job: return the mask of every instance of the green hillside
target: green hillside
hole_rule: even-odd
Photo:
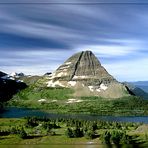
[[[85,95],[80,97],[75,97],[73,96],[74,92],[74,90],[67,88],[58,87],[54,88],[42,86],[40,85],[40,81],[43,81],[43,79],[36,83],[31,85],[27,88],[21,91],[15,95],[13,97],[8,103],[9,106],[25,107],[45,110],[49,112],[68,113],[83,113],[88,114],[109,115],[148,115],[148,110],[147,112],[148,104],[148,100],[144,100],[141,98],[134,96],[125,97],[113,99],[107,98],[103,98],[95,96],[90,97],[92,96],[86,97]]]

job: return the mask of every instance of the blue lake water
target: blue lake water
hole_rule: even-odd
[[[49,113],[38,110],[29,109],[23,108],[7,108],[6,110],[0,113],[0,118],[19,118],[29,116],[31,117],[32,116],[44,117],[55,118],[74,118],[78,119],[95,120],[111,121],[124,122],[137,122],[148,123],[148,116],[102,116],[92,115],[88,115],[84,114],[86,115],[81,114],[73,115],[63,114]]]

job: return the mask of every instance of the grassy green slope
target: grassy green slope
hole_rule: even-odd
[[[129,96],[121,98],[112,99],[108,98],[104,98],[92,96],[87,97],[86,98],[85,93],[83,97],[77,97],[72,94],[76,93],[72,89],[68,88],[56,87],[58,88],[48,88],[46,82],[48,81],[48,77],[41,77],[43,78],[37,80],[36,82],[32,84],[27,88],[21,91],[15,95],[13,97],[8,103],[9,106],[25,107],[45,110],[49,112],[66,113],[79,113],[105,115],[148,115],[148,100],[144,100],[138,97],[133,96]]]
[[[110,115],[148,115],[148,110],[147,112],[148,104],[148,100],[144,100],[140,98],[133,96],[125,97],[111,100],[109,99],[98,97],[73,97],[73,95],[74,91],[72,89],[68,88],[56,88],[38,87],[34,86],[36,85],[31,85],[31,86],[22,91],[15,95],[14,96],[8,103],[9,106],[27,107],[32,108],[46,110],[50,112],[67,113],[85,113],[89,114]],[[42,99],[45,101],[38,101]],[[71,101],[69,99],[75,99]]]

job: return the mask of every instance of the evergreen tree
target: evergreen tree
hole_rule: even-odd
[[[74,137],[72,129],[68,128],[67,129],[65,133],[68,138],[73,138]]]
[[[22,128],[19,133],[19,136],[23,139],[27,138],[27,134],[24,129],[25,128]]]
[[[122,140],[123,133],[117,130],[114,130],[111,134],[111,138],[112,142],[116,145],[119,145],[120,143],[121,138]]]
[[[73,132],[73,136],[76,137],[82,137],[83,136],[83,132],[84,131],[80,130],[80,128],[76,127],[76,128]]]
[[[88,139],[93,139],[95,135],[94,131],[92,130],[88,130],[87,132],[86,130],[85,137]]]
[[[129,136],[124,132],[122,135],[122,137],[120,141],[122,144],[130,144],[130,140],[131,140]]]
[[[95,123],[94,121],[92,125],[93,131],[94,131],[98,129],[96,121]]]
[[[109,131],[105,131],[101,136],[102,143],[103,142],[107,144],[110,144],[110,141],[111,135]]]

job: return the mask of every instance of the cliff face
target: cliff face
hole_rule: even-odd
[[[101,66],[101,64],[95,56],[91,51],[83,51],[81,52],[76,54],[72,56],[67,60],[55,71],[55,75],[53,76],[59,80],[65,80],[69,81],[74,80],[78,81],[87,80],[87,84],[89,81],[93,83],[93,81],[98,80],[99,83],[105,82],[103,83],[108,83],[112,81],[116,81],[105,69],[105,68]]]
[[[47,86],[50,87],[54,87],[58,86],[65,87],[71,87],[75,89],[75,95],[78,96],[92,96],[92,95],[105,97],[114,98],[120,97],[128,95],[128,92],[125,86],[118,82],[114,77],[110,75],[91,51],[83,51],[78,53],[77,53],[72,56],[67,60],[52,74],[48,77],[49,81],[47,82]]]

